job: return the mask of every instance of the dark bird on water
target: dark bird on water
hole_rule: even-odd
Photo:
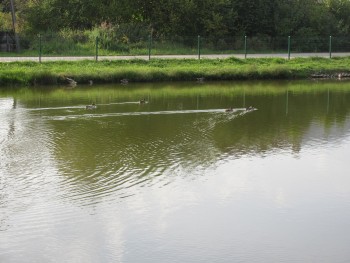
[[[97,105],[96,107],[95,103],[90,104],[92,105],[87,105],[86,108],[86,110],[92,110],[97,108]]]
[[[199,77],[198,79],[197,77],[197,82],[202,83],[204,82],[205,78],[203,77]]]
[[[144,98],[139,101],[140,104],[144,104],[147,103],[146,99]]]
[[[129,83],[128,79],[123,79],[119,82],[121,82],[121,84],[125,85]]]
[[[68,85],[72,87],[75,87],[77,84],[78,83],[74,80],[70,78],[66,77],[65,79],[66,79]]]

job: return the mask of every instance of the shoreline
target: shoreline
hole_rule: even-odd
[[[322,57],[295,58],[288,60],[284,58],[252,58],[242,59],[234,57],[220,59],[169,59],[165,58],[148,60],[142,59],[114,60],[103,60],[97,61],[89,60],[67,61],[47,61],[41,63],[30,61],[4,62],[0,63],[0,87],[7,86],[66,85],[72,85],[68,79],[72,79],[78,84],[97,84],[120,83],[123,79],[132,82],[193,81],[198,79],[210,81],[231,80],[278,80],[307,79],[312,78],[317,79],[334,78],[339,76],[344,78],[350,76],[350,57],[336,57],[331,59]]]

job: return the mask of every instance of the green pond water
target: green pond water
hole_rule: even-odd
[[[78,86],[73,89],[63,87],[37,88],[10,88],[0,90],[0,262],[350,262],[350,174],[349,170],[350,142],[350,82],[336,81],[318,82],[310,81],[278,82],[171,83],[98,86]],[[85,106],[96,102],[97,109],[87,110]],[[255,110],[245,110],[252,105]],[[138,103],[145,97],[146,103]],[[232,106],[232,112],[224,111]]]

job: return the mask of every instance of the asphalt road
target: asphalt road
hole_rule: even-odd
[[[90,60],[96,60],[95,56],[81,56],[77,57],[75,56],[51,56],[49,57],[41,57],[41,62],[48,61],[67,61]],[[241,59],[245,58],[245,54],[216,54],[206,55],[204,54],[199,57],[202,59],[222,59],[232,57],[240,58]],[[97,60],[118,60],[137,59],[148,60],[150,56],[99,56]],[[198,59],[198,55],[151,55],[151,59],[189,59]],[[281,53],[279,54],[247,54],[246,58],[284,58],[288,59],[288,53]],[[0,57],[0,62],[30,61],[35,61],[39,62],[39,57]],[[331,54],[327,53],[291,53],[289,58],[306,57],[320,57],[329,58]],[[331,56],[334,57],[343,57],[350,56],[350,52],[348,53],[332,53]]]

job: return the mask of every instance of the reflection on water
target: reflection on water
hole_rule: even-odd
[[[347,175],[347,159],[350,143],[349,134],[350,84],[345,82],[292,82],[267,83],[222,83],[195,85],[188,83],[172,85],[144,85],[81,87],[71,90],[54,89],[46,90],[14,89],[0,93],[0,261],[9,262],[35,261],[80,262],[294,262],[346,262],[350,257],[348,250],[350,213],[349,205],[350,179]],[[85,105],[96,103],[97,109],[86,110]],[[147,98],[148,103],[139,103],[140,98]],[[246,110],[251,104],[258,110]],[[233,112],[225,112],[231,107]]]

